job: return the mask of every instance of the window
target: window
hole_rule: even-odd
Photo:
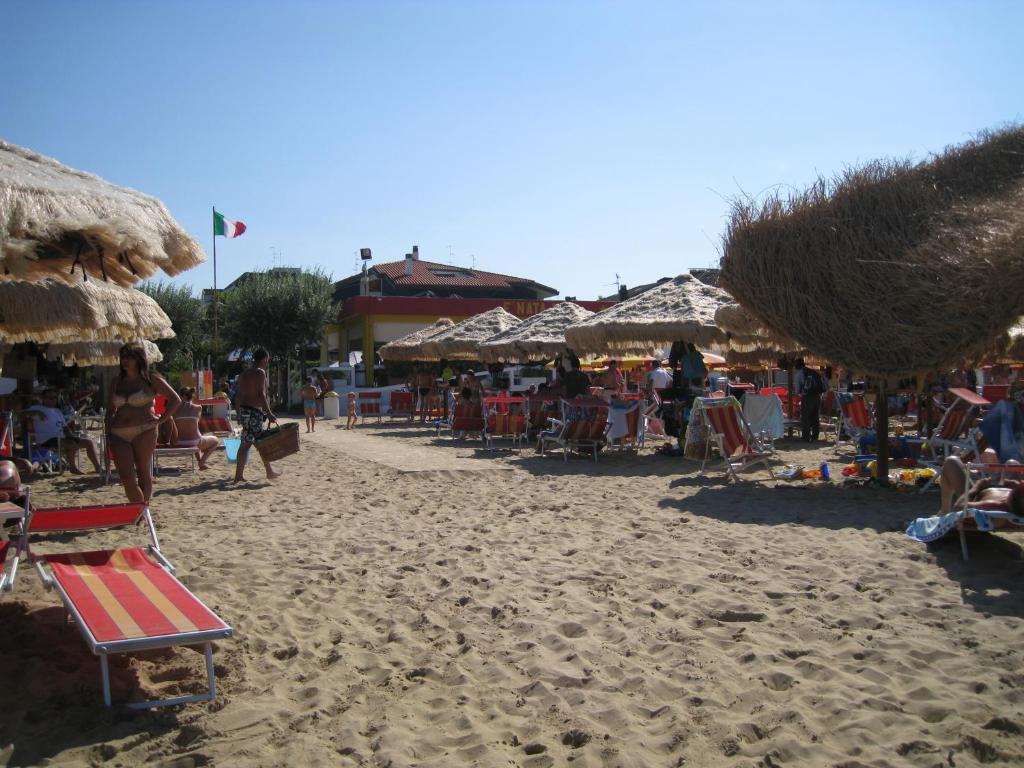
[[[464,270],[452,269],[431,269],[430,272],[434,277],[443,278],[452,278],[477,279],[472,273]]]

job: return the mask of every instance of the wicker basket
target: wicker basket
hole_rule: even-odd
[[[282,426],[275,427],[265,430],[253,443],[265,462],[275,461],[299,452],[299,436],[298,423],[290,423]]]

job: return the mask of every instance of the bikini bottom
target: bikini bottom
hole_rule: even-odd
[[[178,439],[175,443],[173,447],[198,447],[200,442],[199,438],[194,439]]]
[[[110,427],[110,433],[127,443],[131,443],[137,437],[157,427],[157,422],[153,421],[145,424],[128,426]]]

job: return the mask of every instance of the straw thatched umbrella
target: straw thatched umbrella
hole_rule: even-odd
[[[878,162],[847,171],[833,181],[823,180],[787,200],[775,195],[762,202],[736,202],[726,234],[720,277],[722,286],[769,329],[787,335],[820,356],[885,381],[912,374],[947,369],[981,353],[1021,315],[1024,290],[1024,128],[1013,128],[987,134],[924,163]],[[879,397],[879,443],[883,451],[885,440],[885,397]]]
[[[172,338],[174,334],[169,317],[151,297],[140,291],[94,280],[69,284],[48,280],[29,282],[5,280],[0,282],[0,339],[10,343],[29,341],[49,343],[145,338],[149,339]]]
[[[456,360],[480,360],[479,344],[496,334],[520,323],[519,319],[499,306],[491,310],[468,318],[426,341],[423,346],[428,359],[435,360],[447,359]]]
[[[651,354],[677,341],[691,342],[699,346],[725,345],[728,341],[728,335],[714,324],[714,315],[718,307],[733,300],[723,290],[703,283],[688,274],[683,274],[629,299],[618,303],[566,329],[566,337],[569,347],[580,354],[602,354],[610,352],[626,354]]]
[[[496,334],[479,345],[479,354],[484,362],[525,362],[554,356],[566,352],[568,348],[565,333],[567,326],[581,321],[595,314],[571,302],[562,302]]]
[[[53,361],[61,360],[65,366],[114,366],[120,364],[119,351],[125,342],[118,340],[113,341],[98,341],[51,344],[46,347],[46,358]],[[146,339],[140,342],[144,348],[147,360],[149,364],[163,361],[163,356],[157,345]]]
[[[54,160],[0,140],[0,279],[38,280],[47,277],[68,281],[81,280],[84,272],[126,286],[154,275],[158,268],[173,276],[206,260],[198,243],[177,223],[158,199],[134,190],[113,185],[96,176],[66,167]]]
[[[382,359],[393,361],[411,361],[424,360],[423,344],[428,340],[454,326],[454,322],[448,318],[440,318],[431,325],[388,343],[382,346],[378,351]]]
[[[919,165],[881,161],[850,171],[832,181],[821,180],[806,191],[785,201],[776,196],[764,202],[737,202],[727,232],[721,267],[721,284],[767,328],[791,337],[822,357],[867,374],[890,379],[923,372],[949,369],[981,353],[1022,314],[1024,289],[1024,129],[1017,128],[989,134]]]

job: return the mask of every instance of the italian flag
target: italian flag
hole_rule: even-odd
[[[221,213],[214,211],[213,216],[214,236],[222,236],[230,238],[238,237],[246,231],[246,225],[240,221],[234,221],[225,217]]]

